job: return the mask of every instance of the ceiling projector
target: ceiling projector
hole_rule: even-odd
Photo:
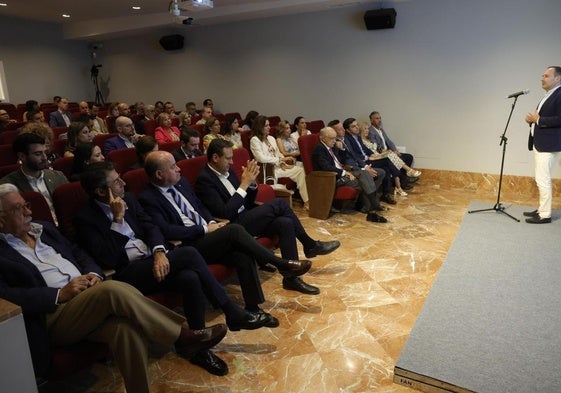
[[[210,9],[212,9],[214,5],[212,0],[180,0],[179,3],[179,9],[187,11],[202,11]]]

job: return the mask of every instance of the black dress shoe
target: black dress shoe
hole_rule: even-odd
[[[277,265],[277,268],[282,275],[286,277],[294,277],[302,275],[309,271],[312,265],[311,261],[305,260],[298,261],[294,260],[283,260],[283,262]]]
[[[382,201],[393,205],[397,203],[390,194],[385,194],[379,199]]]
[[[277,270],[274,266],[267,264],[258,265],[260,270],[272,273],[276,271]]]
[[[271,315],[266,313],[262,313],[256,312],[248,311],[245,319],[240,321],[226,320],[227,325],[230,331],[238,331],[242,329],[247,330],[254,330],[260,328],[271,322],[270,321]]]
[[[370,210],[379,211],[387,211],[388,209],[388,208],[384,206],[379,203],[378,203],[370,208],[372,209]],[[369,211],[364,211],[367,212]]]
[[[227,364],[221,359],[209,350],[205,350],[199,352],[193,356],[190,360],[191,363],[203,368],[213,375],[222,376],[227,375],[229,370]]]
[[[409,190],[413,189],[413,185],[407,182],[401,184],[401,188],[404,190]]]
[[[418,181],[419,179],[419,177],[413,177],[407,176],[407,181],[410,183],[414,183]]]
[[[538,211],[536,208],[536,210],[529,212],[524,212],[523,215],[527,217],[534,217],[538,216],[539,217]]]
[[[528,223],[535,224],[540,224],[551,223],[551,218],[541,218],[539,217],[541,216],[537,215],[526,219],[525,221]]]
[[[292,290],[307,294],[315,295],[320,293],[320,289],[314,286],[305,283],[300,277],[294,277],[290,278],[286,276],[283,280],[283,288],[287,290]]]
[[[204,329],[194,330],[182,328],[179,337],[175,343],[176,352],[183,357],[189,359],[197,353],[201,351],[210,349],[219,343],[224,337],[228,329],[226,325],[222,324],[217,324]]]
[[[315,247],[310,249],[304,249],[305,256],[309,259],[318,255],[324,255],[328,254],[337,249],[340,245],[340,241],[327,241],[329,242],[315,241]]]
[[[279,326],[280,324],[279,320],[275,317],[270,314],[259,308],[255,311],[253,311],[251,312],[263,314],[269,317],[270,321],[265,324],[264,326],[266,327],[275,328]]]
[[[384,217],[380,215],[375,212],[371,212],[367,214],[366,219],[367,221],[381,223],[387,223],[387,219]]]

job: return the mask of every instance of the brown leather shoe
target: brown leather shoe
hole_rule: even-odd
[[[195,330],[184,328],[182,328],[179,337],[175,343],[176,352],[183,357],[190,359],[198,352],[212,348],[222,340],[226,334],[227,330],[227,326],[224,324],[217,324],[203,329]]]

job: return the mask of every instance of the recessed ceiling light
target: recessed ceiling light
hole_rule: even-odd
[[[3,7],[7,6],[7,3],[0,3],[0,6],[5,6]]]
[[[68,14],[62,14],[62,17],[65,18],[70,18],[70,15]]]
[[[132,6],[132,9],[135,10],[141,10],[141,7],[139,6]]]

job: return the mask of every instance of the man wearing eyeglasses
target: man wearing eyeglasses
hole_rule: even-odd
[[[188,359],[198,352],[212,347],[222,340],[227,330],[225,325],[219,324],[200,330],[192,330],[184,327],[185,318],[144,297],[138,290],[127,284],[114,280],[105,281],[102,271],[89,255],[65,238],[49,223],[32,222],[31,209],[13,184],[2,184],[0,188],[0,297],[22,307],[35,373],[38,380],[47,376],[51,346],[63,346],[76,344],[84,340],[108,344],[113,354],[115,363],[122,375],[127,392],[150,393],[147,340],[170,346],[174,344],[178,354]]]
[[[103,155],[107,157],[109,152],[113,150],[128,148],[134,147],[139,138],[139,134],[136,134],[135,127],[133,121],[129,117],[123,116],[118,116],[115,122],[115,126],[119,135],[108,139],[104,142],[102,150]]]

